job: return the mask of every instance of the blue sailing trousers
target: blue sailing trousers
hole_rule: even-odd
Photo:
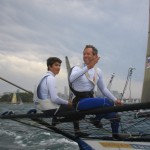
[[[83,98],[82,100],[81,98],[77,106],[77,110],[87,110],[97,108],[109,107],[114,106],[114,102],[111,100],[107,98]],[[112,133],[114,134],[118,134],[119,130],[118,132],[119,126],[120,118],[118,114],[115,112],[111,112],[113,113],[101,114],[97,114],[95,118],[94,119],[95,121],[99,121],[103,118],[108,119],[111,123]]]

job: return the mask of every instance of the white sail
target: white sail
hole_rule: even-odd
[[[14,92],[12,96],[11,103],[14,104],[23,104],[21,97],[20,97],[18,92]]]
[[[144,79],[142,93],[141,102],[149,102],[150,100],[150,9],[149,11],[149,25],[148,40],[147,51],[146,55],[145,70]]]
[[[69,75],[71,67],[68,57],[67,56],[65,57],[66,63],[67,73],[69,77]],[[69,87],[69,100],[71,100],[73,94],[72,93]]]
[[[12,98],[11,103],[16,104],[17,102],[17,97],[16,93],[13,93],[13,94]]]

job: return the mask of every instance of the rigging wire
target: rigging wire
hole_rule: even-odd
[[[121,95],[121,99],[122,101],[124,96],[128,83],[129,83],[130,97],[131,99],[131,78],[133,71],[135,68],[131,67],[128,69],[128,72],[126,81],[123,91]]]

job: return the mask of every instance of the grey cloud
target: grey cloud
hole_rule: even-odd
[[[11,55],[30,61],[36,68],[36,62],[41,62],[44,66],[47,57],[54,55],[64,59],[65,55],[69,56],[72,66],[77,62],[82,62],[82,52],[85,44],[93,44],[98,48],[101,56],[101,60],[98,65],[101,67],[105,74],[110,74],[115,71],[122,80],[125,80],[128,67],[133,64],[136,68],[136,78],[141,81],[142,85],[146,49],[147,45],[148,13],[148,1],[134,0],[108,0],[110,1],[102,0],[82,0],[84,1],[76,0],[32,0],[29,1],[25,0],[16,0],[12,1],[6,0],[2,0],[0,3],[0,7],[1,11],[0,16],[0,54]],[[12,75],[12,68],[5,70],[5,65],[0,60],[0,72],[3,72],[3,75],[9,78],[8,72],[16,81],[15,77],[15,71]],[[24,86],[30,87],[34,84],[32,76],[34,75],[34,71],[29,71],[28,76],[22,72],[20,79],[25,78],[31,81],[29,85]],[[35,78],[37,79],[42,72],[41,69]],[[63,70],[65,70],[65,63],[62,64]],[[27,65],[27,62],[23,64],[23,66]],[[135,59],[135,52],[137,56]],[[43,72],[46,71],[44,67]],[[31,74],[31,79],[29,79],[29,78]]]

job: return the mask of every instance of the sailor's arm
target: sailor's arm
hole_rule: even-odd
[[[55,77],[51,76],[50,75],[47,79],[47,83],[48,89],[50,95],[50,99],[52,102],[60,105],[61,104],[69,105],[69,102],[68,101],[63,99],[59,97],[58,97],[56,89]]]
[[[98,62],[100,58],[99,56],[95,56],[95,58],[88,63],[89,64],[81,68],[82,67],[78,66],[73,67],[70,75],[69,79],[71,83],[87,72],[88,72],[88,70],[94,67]]]
[[[74,68],[73,66],[69,79],[71,83],[77,79],[81,76],[85,74],[88,70],[87,66],[86,66],[82,68],[79,66],[75,66]]]
[[[103,79],[102,72],[100,69],[98,73],[99,79],[97,83],[98,88],[99,88],[104,95],[108,98],[114,101],[115,105],[122,105],[122,104],[121,100],[116,98],[107,88],[104,83]]]

